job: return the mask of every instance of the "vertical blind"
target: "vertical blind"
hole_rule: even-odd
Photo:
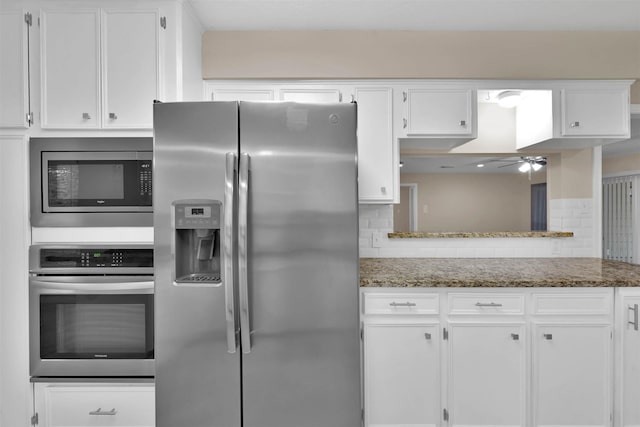
[[[613,260],[628,262],[634,262],[634,215],[639,214],[634,211],[634,188],[637,189],[640,181],[639,176],[624,176],[620,177],[608,178],[603,179],[603,258]]]

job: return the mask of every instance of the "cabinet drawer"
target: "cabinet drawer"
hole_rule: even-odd
[[[106,386],[102,387],[88,386],[54,386],[46,387],[44,398],[46,421],[45,425],[53,427],[62,426],[68,427],[95,426],[123,426],[132,427],[155,426],[154,386]]]
[[[448,295],[448,313],[454,315],[465,315],[469,314],[476,315],[494,315],[498,314],[517,315],[524,315],[524,295],[513,295],[486,293],[457,293]]]
[[[563,294],[533,294],[533,313],[537,315],[607,315],[611,313],[612,309],[612,295],[607,293],[579,294],[579,290],[574,292]]]
[[[364,301],[364,310],[365,314],[398,314],[402,315],[429,314],[439,314],[439,295],[435,294],[408,294],[398,293],[396,294],[365,294]]]

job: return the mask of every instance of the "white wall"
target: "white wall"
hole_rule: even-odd
[[[26,137],[20,135],[10,136],[0,136],[0,199],[2,203],[0,211],[0,427],[25,427],[30,425],[31,407],[28,361],[28,265],[27,256],[29,239],[27,162],[28,154]]]

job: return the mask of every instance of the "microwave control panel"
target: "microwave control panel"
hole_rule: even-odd
[[[151,197],[152,193],[152,161],[139,161],[139,176],[140,196],[146,196]]]
[[[54,248],[42,249],[40,253],[40,268],[99,268],[146,267],[153,267],[153,249],[127,249],[107,248],[103,249],[97,248],[79,248],[75,249],[65,248]]]

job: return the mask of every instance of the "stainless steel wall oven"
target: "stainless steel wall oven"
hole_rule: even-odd
[[[151,245],[128,246],[100,245],[37,245],[30,248],[30,280],[29,284],[30,324],[30,372],[32,377],[147,377],[154,376],[154,314],[153,249]]]
[[[40,227],[53,226],[152,226],[152,138],[31,138],[30,143],[31,215],[32,226]]]

